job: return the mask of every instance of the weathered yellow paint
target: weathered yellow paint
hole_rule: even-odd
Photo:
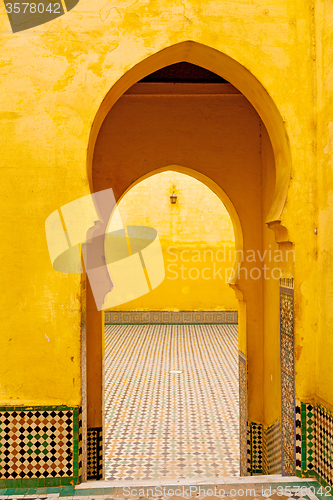
[[[316,262],[317,279],[313,289],[310,284],[302,283],[301,290],[307,297],[307,307],[316,319],[315,331],[316,345],[315,385],[312,394],[314,400],[333,410],[333,376],[332,371],[333,349],[333,337],[332,333],[333,319],[333,310],[332,306],[333,294],[332,282],[333,262],[332,256],[333,248],[332,220],[333,210],[333,200],[332,196],[333,184],[332,168],[333,156],[333,112],[332,108],[333,88],[332,62],[333,50],[332,42],[333,38],[331,27],[333,15],[333,7],[330,2],[318,0],[314,11],[315,21],[315,27],[316,85],[316,134],[315,138],[318,182],[314,187],[312,195],[315,199],[316,212],[314,219],[308,221],[309,231],[314,241],[306,259]],[[302,325],[297,344],[301,347],[299,362],[302,366],[300,374],[299,390],[301,397],[307,390],[300,378],[306,370],[312,370],[310,352],[311,343],[307,327]],[[317,300],[310,301],[308,297],[315,291]],[[317,234],[313,233],[317,228]]]
[[[122,221],[125,226],[149,226],[157,230],[161,243],[165,265],[165,278],[162,284],[148,294],[130,302],[117,306],[115,310],[205,310],[210,309],[237,310],[238,306],[234,293],[227,283],[232,272],[234,261],[234,233],[231,219],[220,199],[207,187],[196,179],[175,171],[167,171],[152,176],[140,182],[130,189],[120,201],[118,207]],[[173,192],[178,196],[175,204],[171,204],[170,197]]]
[[[62,404],[75,405],[80,403],[80,276],[57,274],[51,267],[44,234],[44,221],[51,212],[73,199],[89,194],[93,182],[92,167],[94,150],[100,127],[113,105],[127,89],[143,76],[163,66],[183,60],[201,65],[221,75],[237,87],[254,106],[267,130],[272,147],[276,177],[274,186],[262,177],[262,189],[266,183],[274,199],[264,195],[256,221],[269,222],[282,249],[294,244],[295,262],[285,266],[285,272],[295,277],[296,397],[303,400],[318,399],[328,407],[333,406],[333,346],[332,231],[331,227],[333,178],[331,165],[333,156],[332,123],[332,6],[329,0],[306,2],[302,0],[232,0],[228,2],[189,0],[148,0],[137,2],[95,0],[80,0],[79,5],[69,13],[43,26],[12,35],[2,2],[0,6],[1,58],[1,101],[2,225],[1,256],[2,265],[1,324],[2,350],[0,404]],[[246,292],[242,304],[241,349],[247,352],[251,364],[256,363],[256,376],[249,380],[249,418],[269,424],[277,412],[279,385],[277,313],[272,301],[277,299],[277,289],[266,283],[262,288],[264,308],[250,309]],[[246,220],[244,243],[252,245],[253,221]],[[273,244],[273,231],[263,230],[263,246]],[[132,176],[129,185],[137,179]]]

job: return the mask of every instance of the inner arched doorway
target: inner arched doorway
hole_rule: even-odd
[[[151,175],[132,186],[118,202],[118,212],[128,233],[128,245],[135,254],[140,229],[154,228],[158,234],[164,259],[164,280],[149,292],[105,311],[104,348],[104,459],[105,480],[117,482],[122,480],[144,482],[158,479],[173,480],[188,479],[195,476],[197,480],[209,477],[239,476],[239,401],[238,370],[237,298],[227,282],[233,269],[235,245],[233,223],[221,199],[204,184],[177,165]],[[144,253],[143,258],[148,271],[148,277],[157,275],[150,268],[148,255]],[[108,234],[119,226],[119,216],[114,224],[111,218]],[[132,271],[125,283],[133,285]],[[113,269],[109,268],[110,275],[114,276]]]
[[[281,471],[281,450],[279,446],[281,431],[281,381],[279,319],[279,275],[270,281],[262,275],[263,267],[272,271],[272,255],[280,250],[279,266],[290,284],[291,269],[284,255],[290,244],[288,236],[279,219],[284,202],[288,179],[289,157],[285,133],[276,108],[262,89],[261,96],[254,92],[254,102],[267,120],[270,137],[260,116],[242,93],[228,83],[217,84],[213,92],[200,84],[193,84],[190,90],[180,86],[139,83],[119,98],[118,93],[124,84],[128,89],[128,78],[104,101],[101,113],[96,119],[91,138],[94,150],[89,153],[92,167],[90,179],[93,192],[112,187],[117,200],[139,178],[158,168],[175,163],[184,165],[209,178],[226,192],[243,228],[244,252],[249,258],[244,261],[243,272],[230,283],[235,290],[239,301],[240,399],[240,426],[241,474],[276,472]],[[102,359],[102,319],[96,312],[88,286],[87,298],[87,427],[91,429],[101,428],[101,393],[95,388],[100,386]],[[178,59],[196,62],[202,59],[202,47],[190,42],[189,46],[176,48],[173,61]],[[208,66],[219,74],[223,74],[222,61],[226,63],[224,70],[232,76],[234,69],[221,53],[220,61],[208,56],[203,67]],[[293,443],[291,449],[283,448],[284,471],[288,474],[294,473]],[[266,220],[274,228],[279,246],[266,225]],[[147,73],[145,60],[135,74]],[[290,433],[293,420],[289,413],[286,429]],[[258,82],[244,70],[244,74],[258,87]],[[234,78],[242,80],[239,87],[246,85],[237,71]],[[172,57],[172,51],[164,54],[161,61]],[[213,56],[209,48],[205,55]],[[293,395],[289,390],[288,396],[292,401]],[[162,63],[156,59],[158,69]],[[106,110],[110,105],[111,109],[107,115]]]

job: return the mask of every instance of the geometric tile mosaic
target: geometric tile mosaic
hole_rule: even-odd
[[[247,369],[246,358],[245,354],[239,351],[239,397],[240,419],[240,476],[246,476],[248,472],[248,466],[247,459],[248,461],[247,432]]]
[[[331,413],[326,410],[323,406],[318,404],[315,409],[314,443],[316,449],[314,450],[308,446],[307,455],[312,457],[311,453],[315,452],[315,470],[323,480],[332,486],[333,484],[333,417]]]
[[[267,467],[266,465],[267,474],[281,474],[282,469],[281,466],[281,423],[279,419],[271,425],[265,429],[266,451]]]
[[[302,405],[297,399],[295,402],[295,460],[296,474],[299,470],[299,475],[301,475],[302,469],[302,435],[305,436],[305,424],[302,428]],[[303,446],[303,454],[304,450],[305,446]]]
[[[252,474],[251,463],[252,462],[251,457],[251,438],[250,425],[248,421],[247,423],[247,475],[251,475]]]
[[[83,453],[82,432],[82,407],[80,406],[78,410],[78,423],[77,421],[78,427],[78,473],[79,479],[81,482],[82,476],[82,469]],[[76,430],[75,415],[76,411],[74,411],[74,465],[76,462],[76,458],[75,454],[76,450]]]
[[[105,327],[105,453],[105,480],[126,480],[201,478],[239,475],[239,404],[238,369],[238,334],[236,325],[114,325]]]
[[[259,423],[251,422],[249,425],[250,440],[251,446],[251,468],[250,475],[260,474],[264,474],[264,451],[265,445],[264,438],[264,429],[263,425]]]
[[[102,428],[88,428],[87,431],[87,479],[98,479],[102,478],[103,474],[102,467],[103,459],[102,436]]]
[[[325,485],[333,486],[333,414],[320,404],[307,403],[296,401],[296,453],[297,475],[301,476],[314,477]]]
[[[312,404],[302,404],[301,410],[301,414],[302,428],[305,422],[305,438],[306,446],[304,455],[302,457],[302,462],[304,463],[306,457],[306,469],[310,471],[315,470],[316,464],[315,457],[316,459],[315,438],[316,440],[315,431],[315,426],[317,422],[316,415],[316,410]]]
[[[294,374],[294,300],[293,279],[289,278],[282,278],[280,284],[280,342],[281,364],[281,407],[282,457],[282,473],[288,476],[292,476],[296,474],[295,451],[295,397]]]
[[[70,477],[74,476],[74,467],[73,463],[74,453],[74,421],[73,410],[35,410],[20,409],[0,411],[0,462],[1,466],[0,473],[0,478],[5,480],[24,478],[43,478]]]
[[[263,427],[262,444],[262,474],[267,475],[269,472],[268,458],[267,447],[267,437],[264,425]]]
[[[238,324],[238,311],[180,311],[176,312],[172,311],[106,311],[104,314],[104,323],[107,324],[225,324]]]
[[[281,474],[281,428],[280,421],[279,419],[270,426],[265,427],[261,424],[251,422],[248,426],[249,430],[248,437],[250,446],[249,457],[250,464],[248,468],[249,475],[268,474]]]

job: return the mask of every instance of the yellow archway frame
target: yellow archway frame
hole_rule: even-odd
[[[291,245],[286,227],[280,221],[286,201],[291,171],[291,157],[289,143],[283,120],[277,107],[267,91],[251,72],[232,58],[212,48],[193,41],[186,41],[166,48],[140,61],[130,69],[116,82],[100,104],[91,129],[87,152],[87,174],[91,191],[93,192],[92,168],[94,148],[102,123],[117,100],[133,85],[146,76],[166,66],[184,61],[200,66],[221,76],[237,88],[254,107],[266,127],[272,146],[275,160],[276,180],[273,200],[265,223],[274,230],[276,239],[281,248]],[[102,426],[102,404],[102,397],[93,390],[93,383],[89,391],[89,379],[86,388],[85,379],[86,369],[102,382],[102,348],[103,324],[102,315],[99,313],[99,319],[95,319],[86,327],[99,332],[100,344],[89,338],[89,331],[83,334],[82,362],[83,370],[83,451],[87,446],[86,428]],[[168,166],[149,173],[137,180],[128,189],[145,178],[162,171],[173,169],[197,178],[215,192],[225,205],[230,215],[234,226],[236,249],[243,250],[243,232],[238,215],[233,204],[221,188],[206,176],[189,168],[174,166]],[[234,290],[239,301],[239,320],[240,350],[246,354],[246,306],[242,294],[237,285],[237,273],[233,273],[234,279],[229,283]],[[246,359],[243,385],[245,402],[241,402],[241,473],[246,474],[247,465],[246,434],[247,405],[246,398]],[[87,468],[85,451],[83,453],[83,479]],[[92,416],[93,425],[85,416],[88,410]],[[85,352],[90,353],[87,359]]]

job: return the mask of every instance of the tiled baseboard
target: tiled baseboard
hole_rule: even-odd
[[[238,311],[181,311],[177,312],[171,311],[106,311],[104,314],[104,320],[105,324],[238,324]]]
[[[324,485],[333,486],[333,413],[320,404],[306,403],[298,401],[296,403],[296,461],[297,475],[304,477],[313,477]]]
[[[271,425],[265,428],[265,442],[266,440],[265,452],[266,462],[268,464],[263,467],[268,475],[281,474],[281,423],[279,418]]]
[[[255,422],[250,422],[248,426],[249,439],[250,443],[250,448],[251,464],[249,474],[251,475],[260,474],[264,474],[264,463],[263,459],[264,451],[264,429],[263,425]]]
[[[95,479],[97,480],[102,478],[103,474],[103,440],[102,427],[92,428],[87,429],[87,480]]]
[[[288,476],[294,476],[296,471],[295,442],[295,372],[294,351],[295,347],[294,342],[294,299],[293,278],[282,278],[280,285],[280,344],[281,348],[280,352],[281,358],[281,414],[282,446],[281,450],[282,456],[282,474]]]
[[[249,458],[248,448],[247,429],[247,366],[246,355],[239,350],[239,395],[240,417],[240,476],[246,476],[248,472]]]
[[[333,487],[333,413],[322,405],[296,401],[296,476],[314,478],[324,486]],[[272,426],[265,428],[260,424],[252,422],[248,424],[249,459],[248,475],[260,474],[281,474],[281,436],[280,423],[278,419]]]
[[[81,479],[81,441],[79,437],[79,430],[81,418],[81,409],[77,407],[56,406],[48,407],[11,407],[0,407],[0,487],[14,488],[25,487],[38,487],[77,484]]]
[[[250,475],[263,474],[281,474],[281,428],[280,421],[279,419],[271,425],[267,427],[260,423],[250,422],[248,426],[249,458],[248,473]]]

